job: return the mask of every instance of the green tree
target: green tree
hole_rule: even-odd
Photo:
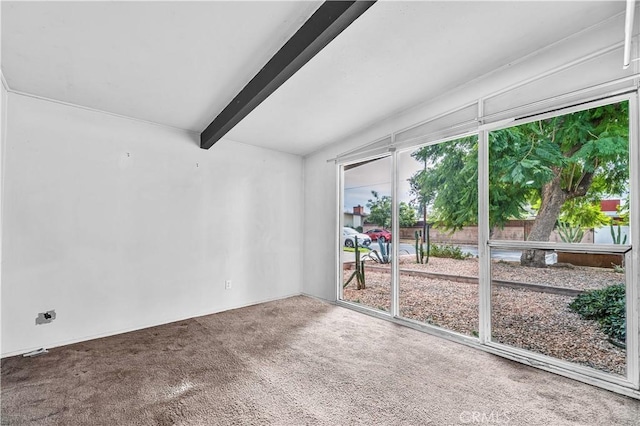
[[[391,213],[392,209],[391,198],[390,196],[384,196],[380,197],[378,191],[371,191],[374,199],[369,199],[367,205],[370,211],[366,221],[372,223],[384,228],[391,229]],[[399,202],[399,222],[401,227],[408,227],[413,226],[416,222],[416,211],[410,205],[405,202]]]
[[[606,225],[610,222],[610,218],[602,212],[599,201],[593,201],[586,198],[588,197],[579,197],[567,201],[562,207],[559,217],[559,221],[574,227],[587,228],[591,228]]]
[[[405,202],[399,202],[399,227],[411,227],[415,225],[417,221],[416,210]]]
[[[412,153],[414,158],[424,163],[424,169],[416,172],[409,180],[412,192],[416,197],[416,202],[426,210],[429,221],[434,223],[437,227],[453,231],[461,229],[465,226],[477,224],[478,210],[477,206],[478,190],[477,181],[478,177],[477,168],[477,137],[473,136],[443,143],[424,147]]]
[[[527,239],[531,241],[547,241],[560,215],[577,224],[594,223],[600,221],[598,200],[609,194],[625,193],[628,181],[628,102],[621,102],[491,132],[489,138],[489,218],[491,229],[504,226],[509,219],[521,219],[535,212],[536,218]],[[477,178],[478,174],[477,137],[468,137],[426,147],[415,151],[412,156],[425,164],[425,168],[411,176],[410,183],[419,203],[424,203],[430,208],[432,220],[445,229],[455,230],[477,222]],[[528,266],[545,266],[544,251],[530,250],[523,253],[521,263]]]
[[[626,199],[623,199],[620,205],[616,209],[619,215],[619,219],[618,223],[622,225],[628,225],[630,218],[630,199],[628,193]]]

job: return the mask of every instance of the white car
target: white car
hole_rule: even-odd
[[[368,247],[371,243],[371,238],[367,235],[359,232],[351,228],[347,227],[343,227],[343,234],[342,232],[343,239],[343,245],[347,247],[355,247],[355,239],[357,238],[359,246],[363,246]]]

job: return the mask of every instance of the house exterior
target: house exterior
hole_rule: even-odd
[[[365,217],[368,216],[364,212],[364,207],[360,205],[356,205],[358,206],[354,206],[352,212],[343,212],[343,220],[344,226],[355,228],[363,226]]]

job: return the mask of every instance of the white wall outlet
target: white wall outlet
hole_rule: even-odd
[[[225,283],[225,289],[227,290],[231,289],[232,285],[232,284],[231,280],[226,280]]]

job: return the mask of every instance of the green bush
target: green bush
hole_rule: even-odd
[[[626,338],[626,317],[625,286],[622,284],[615,284],[602,289],[588,291],[578,296],[569,304],[569,308],[580,315],[584,319],[596,320],[605,334],[611,338],[620,342],[625,342]]]
[[[449,258],[461,260],[471,257],[471,254],[463,252],[458,246],[448,245],[441,245],[431,244],[429,250],[429,254],[434,257]]]

